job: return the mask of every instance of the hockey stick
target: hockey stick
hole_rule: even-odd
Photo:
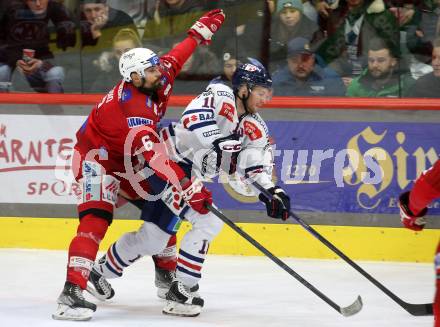
[[[433,315],[433,303],[419,304],[412,304],[404,301],[392,292],[358,265],[330,242],[309,225],[290,210],[289,215],[295,220],[304,228],[325,245],[360,273],[381,290],[409,313],[415,316],[420,316]],[[252,185],[266,197],[272,200],[273,195],[269,192],[257,182],[247,177],[246,181]]]
[[[207,205],[207,208],[215,215],[240,235],[253,245],[265,255],[283,269],[296,279],[302,284],[314,293],[333,308],[341,314],[346,317],[351,316],[357,313],[361,310],[363,305],[361,297],[359,295],[357,298],[352,304],[346,307],[341,307],[334,302],[324,294],[312,285],[282,261],[254,239],[248,234],[241,229],[222,213],[218,209],[211,205]]]

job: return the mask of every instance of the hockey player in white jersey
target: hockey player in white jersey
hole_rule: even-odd
[[[189,173],[202,179],[215,177],[221,169],[229,173],[234,173],[236,167],[239,175],[245,175],[255,179],[273,194],[278,195],[271,201],[260,194],[259,199],[266,204],[268,215],[275,218],[287,219],[290,208],[290,199],[282,189],[274,185],[271,178],[272,174],[273,158],[266,125],[256,111],[271,99],[271,78],[262,65],[256,62],[239,65],[232,80],[234,90],[223,84],[210,84],[205,91],[192,101],[185,110],[179,122],[164,129],[159,134],[166,144],[171,156]],[[125,234],[109,248],[106,254],[97,263],[91,273],[89,291],[100,299],[112,298],[114,292],[106,279],[122,276],[123,270],[141,256],[159,254],[178,262],[174,277],[165,288],[167,301],[163,310],[165,314],[185,316],[198,316],[204,304],[203,299],[195,292],[198,288],[202,267],[211,241],[221,230],[223,222],[210,212],[203,215],[195,212],[181,201],[181,197],[153,175],[149,180],[156,192],[161,193],[159,201],[145,203],[141,217],[145,222],[138,231]],[[177,258],[175,247],[175,235],[183,218],[192,223],[192,229],[184,235]]]

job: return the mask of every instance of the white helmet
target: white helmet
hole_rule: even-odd
[[[159,64],[160,60],[158,56],[152,51],[146,48],[135,48],[126,52],[120,57],[119,64],[119,69],[124,81],[128,82],[132,82],[131,73],[135,72],[145,78],[145,69]]]

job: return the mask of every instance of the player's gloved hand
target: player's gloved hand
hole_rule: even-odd
[[[211,39],[213,35],[220,27],[224,23],[225,15],[221,9],[217,9],[210,11],[197,20],[192,27],[188,30],[188,34],[199,40],[200,44],[207,45],[211,43]]]
[[[191,208],[201,214],[205,214],[209,212],[206,206],[208,205],[212,205],[213,201],[212,200],[212,193],[204,186],[200,180],[196,180],[192,181],[185,177],[181,182],[182,186],[182,196],[184,200],[188,203]]]
[[[409,207],[409,199],[410,191],[402,193],[399,198],[399,204],[401,220],[403,225],[407,228],[416,231],[422,231],[426,223],[426,219],[422,217],[425,216],[428,210],[426,207],[420,213],[416,215],[412,213]]]
[[[286,221],[290,214],[290,198],[284,191],[284,190],[277,186],[267,189],[273,196],[272,201],[266,197],[260,192],[259,198],[266,206],[267,211],[267,215],[273,218],[278,218]]]
[[[213,143],[213,149],[219,154],[223,153],[224,152],[233,153],[242,151],[241,150],[241,143],[239,140],[239,135],[237,134],[234,134],[216,139]]]

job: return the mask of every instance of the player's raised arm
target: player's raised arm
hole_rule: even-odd
[[[178,75],[183,65],[193,53],[198,44],[208,45],[212,42],[212,38],[222,25],[225,19],[224,11],[220,9],[216,9],[206,13],[196,21],[188,31],[188,37],[178,44],[171,50],[161,58],[164,62],[166,67],[172,70],[172,74],[174,77]]]

